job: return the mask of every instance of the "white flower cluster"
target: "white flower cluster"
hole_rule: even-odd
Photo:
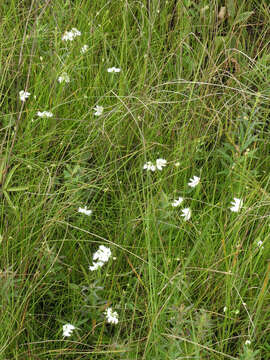
[[[243,203],[242,199],[236,198],[232,198],[235,200],[230,203],[233,205],[230,209],[232,212],[239,212],[243,205]]]
[[[110,68],[109,69],[108,67],[107,72],[112,73],[118,73],[122,70],[120,68],[112,67]]]
[[[23,90],[22,89],[19,93],[20,99],[23,103],[30,95],[30,93]]]
[[[61,83],[63,82],[68,83],[70,82],[70,78],[66,72],[63,72],[58,78],[58,82]]]
[[[88,216],[90,216],[92,214],[92,210],[88,209],[88,211],[86,206],[83,208],[79,207],[78,210],[79,213],[82,213]]]
[[[117,324],[119,320],[118,319],[119,316],[118,313],[114,311],[113,313],[112,308],[111,309],[110,307],[106,309],[104,313],[106,317],[108,323]]]
[[[89,48],[89,46],[85,44],[81,49],[80,51],[82,55],[83,54],[87,52]]]
[[[72,28],[71,31],[67,31],[63,34],[62,39],[64,41],[73,41],[75,37],[80,36],[81,34],[81,33],[78,29],[74,28]]]
[[[98,116],[102,115],[104,108],[102,106],[98,106],[98,105],[94,108],[95,112],[94,115],[97,116]]]
[[[37,114],[38,117],[43,118],[49,118],[53,116],[53,113],[49,111],[44,111],[42,112],[38,111]]]
[[[109,259],[111,255],[111,250],[103,245],[100,245],[98,250],[94,253],[93,258],[93,265],[91,266],[89,266],[89,270],[92,271],[94,271],[103,266]]]
[[[157,169],[161,171],[163,167],[165,167],[167,163],[168,162],[164,159],[160,158],[156,160],[156,164],[154,164],[150,161],[149,161],[144,164],[143,169],[147,169],[145,170],[150,171],[150,169],[153,173]]]
[[[67,324],[63,325],[63,336],[66,337],[70,337],[73,331],[74,329],[75,331],[75,327],[71,324]]]

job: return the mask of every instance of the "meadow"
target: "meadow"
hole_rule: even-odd
[[[270,256],[270,175],[270,7],[267,0],[181,0],[41,0],[2,0],[0,6],[0,91],[1,97],[0,120],[1,149],[0,153],[1,205],[0,234],[0,360],[53,360],[57,359],[104,360],[176,360],[185,359],[216,360],[270,360],[269,292]]]

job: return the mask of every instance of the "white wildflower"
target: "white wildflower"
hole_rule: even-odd
[[[180,166],[180,162],[178,162],[174,163],[175,168],[176,167],[179,167]]]
[[[78,212],[81,213],[82,213],[89,216],[92,214],[92,210],[89,209],[88,211],[86,206],[83,208],[79,207]]]
[[[121,71],[121,69],[120,68],[112,67],[113,68],[109,68],[108,67],[107,72],[112,73],[117,73]]]
[[[166,166],[167,162],[165,159],[162,159],[160,158],[156,160],[156,166],[158,170],[162,170],[162,168]]]
[[[23,90],[22,89],[19,93],[20,99],[23,103],[30,95],[30,93]]]
[[[153,173],[156,169],[156,166],[150,161],[148,161],[148,162],[144,164],[143,169],[147,169],[145,170],[150,171],[150,169]]]
[[[264,249],[264,246],[261,245],[263,245],[263,241],[259,240],[257,243],[258,247],[259,247],[263,249]]]
[[[251,345],[251,341],[250,340],[246,340],[245,343],[245,345]]]
[[[66,324],[64,325],[63,326],[63,335],[64,337],[68,337],[71,336],[72,333],[75,328],[72,324]]]
[[[58,82],[60,83],[64,82],[68,83],[70,82],[70,78],[66,72],[63,72],[58,78]]]
[[[44,111],[42,112],[38,111],[37,114],[38,117],[45,118],[49,118],[53,116],[53,114],[49,111]]]
[[[117,312],[113,312],[111,307],[110,309],[110,307],[106,309],[104,313],[106,315],[107,321],[108,323],[117,324],[119,320],[118,319],[119,316]]]
[[[223,308],[224,313],[228,310],[226,306]]]
[[[229,209],[233,212],[240,212],[238,211],[242,208],[243,204],[243,200],[238,198],[234,198],[234,202],[233,200],[231,203],[233,206]]]
[[[94,115],[97,116],[98,116],[102,115],[104,108],[102,106],[98,106],[98,105],[94,108],[95,112]]]
[[[80,51],[82,55],[83,54],[86,53],[88,51],[89,47],[88,45],[84,45],[81,49]]]
[[[72,28],[71,31],[67,31],[63,34],[62,39],[64,41],[73,41],[75,37],[80,36],[81,34],[81,33],[78,29],[74,28]]]
[[[183,197],[179,197],[179,198],[175,200],[170,204],[174,207],[178,207],[183,201],[184,200]]]
[[[196,176],[192,177],[194,178],[191,178],[189,183],[187,184],[191,187],[195,187],[199,184],[200,180],[200,178]]]
[[[180,215],[184,217],[184,221],[188,221],[189,220],[191,216],[191,212],[190,208],[186,208],[182,210],[182,215]]]
[[[89,266],[89,270],[92,271],[94,271],[103,266],[109,259],[111,255],[111,251],[110,248],[108,248],[102,245],[100,245],[98,250],[94,253],[93,258],[93,266]]]

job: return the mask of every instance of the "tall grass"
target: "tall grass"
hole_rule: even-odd
[[[1,219],[0,223],[1,259],[0,278],[1,304],[0,359],[230,359],[270,359],[269,334],[269,206],[270,202],[269,185],[270,156],[269,135],[269,26],[270,10],[267,1],[226,2],[216,1],[111,1],[99,0],[19,1],[12,0],[1,3],[0,45],[1,137]],[[112,258],[97,271],[89,271],[93,256],[101,243],[112,250]],[[166,158],[168,166],[154,172],[143,170],[144,163]],[[120,315],[118,325],[107,324],[104,312],[109,306]],[[62,41],[63,33],[76,27],[82,34],[70,42]],[[243,206],[238,213],[230,211],[233,198],[243,199]],[[70,337],[63,337],[62,325],[72,323],[76,328]],[[194,189],[187,184],[194,175],[200,177],[200,183]],[[53,118],[38,118],[37,111],[52,111]],[[58,77],[65,72],[70,76],[70,83],[58,83]],[[93,211],[91,216],[79,213],[77,208],[86,206]],[[191,208],[191,218],[186,222],[181,212],[185,208]],[[25,102],[20,101],[19,93],[23,89],[31,94]],[[95,105],[104,106],[102,116],[94,116]],[[180,196],[185,199],[179,207],[173,207],[172,202]],[[122,70],[118,73],[108,73],[107,69],[114,66]],[[90,47],[84,54],[80,50],[85,43]]]

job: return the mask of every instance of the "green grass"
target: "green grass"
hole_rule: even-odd
[[[269,240],[270,232],[269,209],[270,200],[269,57],[270,9],[266,0],[226,1],[226,15],[218,17],[223,1],[136,1],[126,0],[22,1],[9,0],[1,3],[0,48],[1,212],[0,228],[1,256],[0,280],[1,298],[0,359],[100,359],[139,360],[222,359],[270,359],[269,312]],[[113,256],[101,269],[91,272],[92,258],[101,243],[110,248]],[[144,163],[165,158],[168,166],[154,172],[143,170]],[[110,306],[120,315],[116,326],[106,322],[103,311]],[[62,35],[74,27],[82,33],[71,42],[62,41]],[[243,199],[243,207],[237,214],[229,210],[234,197]],[[63,338],[62,325],[70,323],[77,327],[70,337]],[[200,177],[200,184],[194,188],[188,186],[189,179],[195,175]],[[38,118],[36,112],[45,110],[53,113],[53,118]],[[188,206],[192,212],[190,220],[185,222],[181,211]],[[27,90],[32,95],[24,102],[20,101],[19,90]],[[56,80],[65,71],[70,77],[70,83],[60,83]],[[78,212],[78,208],[86,206],[94,211],[90,217]],[[185,201],[175,209],[170,203],[181,195]],[[93,109],[97,104],[104,107],[103,115],[96,117]],[[107,73],[111,66],[122,68],[120,73]],[[79,51],[85,43],[90,49],[83,55]]]

